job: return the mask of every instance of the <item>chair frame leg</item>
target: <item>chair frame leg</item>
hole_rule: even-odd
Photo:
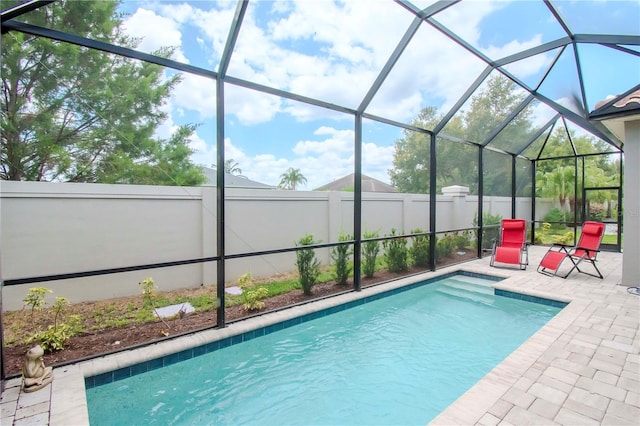
[[[575,269],[576,269],[581,273],[598,278],[602,279],[604,278],[597,266],[595,262],[595,260],[590,259],[580,258],[576,264],[575,262]],[[594,274],[586,271],[581,270],[578,265],[584,260],[586,260],[593,265],[593,266],[598,274]]]
[[[494,267],[496,250],[496,241],[494,240],[492,244],[492,248],[490,262],[490,266],[493,267]]]

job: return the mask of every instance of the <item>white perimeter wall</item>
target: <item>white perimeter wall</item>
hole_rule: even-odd
[[[171,187],[2,181],[0,185],[0,275],[3,280],[79,272],[216,256],[216,189],[212,187]],[[226,255],[291,247],[305,234],[312,234],[317,242],[337,242],[339,234],[353,232],[353,193],[255,190],[226,188]],[[54,289],[53,297],[64,296],[73,302],[93,300],[140,294],[139,281],[151,275],[160,290],[166,290],[216,284],[216,262],[4,287],[2,297],[3,310],[20,309],[28,287],[42,286]],[[400,233],[407,233],[417,228],[429,231],[429,201],[427,195],[364,193],[362,206],[363,232],[372,231],[387,236],[393,227]],[[249,271],[257,278],[295,271],[295,253],[282,254],[228,260],[226,268],[228,282]],[[443,196],[437,198],[437,231],[472,228],[477,209],[477,196]],[[507,197],[484,197],[484,211],[507,217],[511,215],[511,199]],[[517,199],[517,216],[530,220],[530,198]],[[325,263],[329,262],[328,250],[318,250],[318,254]],[[544,216],[538,203],[536,216]]]

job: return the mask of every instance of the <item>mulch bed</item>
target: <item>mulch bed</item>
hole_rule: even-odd
[[[44,358],[46,366],[58,366],[97,356],[163,340],[203,329],[215,327],[217,319],[215,310],[205,312],[188,314],[165,322],[160,321],[142,324],[133,324],[129,326],[84,333],[71,338],[64,350],[46,354]],[[340,286],[333,281],[313,286],[313,296],[305,296],[300,289],[264,300],[265,306],[261,313],[275,310],[285,307],[352,290],[352,285]],[[5,374],[8,378],[20,374],[25,353],[32,345],[21,344],[4,348],[3,355]],[[390,273],[385,270],[376,272],[375,276],[371,278],[362,277],[362,286],[365,287],[425,271],[425,269],[412,268],[406,273]],[[250,316],[240,305],[225,308],[225,319],[227,323]],[[440,265],[474,259],[476,253],[470,253],[453,259],[445,259]]]

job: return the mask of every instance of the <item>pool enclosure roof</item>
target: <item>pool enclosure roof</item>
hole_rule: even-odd
[[[64,23],[47,28],[26,23],[26,16],[50,5],[51,1],[28,1],[2,11],[2,32],[16,31],[67,42],[159,64],[177,71],[191,73],[295,101],[419,131],[427,131],[444,138],[532,160],[545,158],[545,141],[554,129],[566,129],[566,156],[593,154],[577,151],[570,134],[585,131],[606,142],[606,152],[624,151],[623,139],[592,117],[598,103],[605,109],[640,88],[640,3],[633,1],[465,1],[309,1],[275,2],[241,0],[216,2],[123,2],[120,7],[125,15],[143,9],[161,11],[176,24],[165,31],[180,31],[182,39],[194,38],[208,47],[200,51],[180,49],[170,58],[155,56],[153,47],[141,42],[135,50],[66,32]],[[465,111],[474,95],[485,89],[494,76],[510,80],[525,97],[514,110],[492,112],[492,120],[480,138],[469,140],[448,134],[447,124]],[[525,140],[512,141],[504,135],[521,114],[528,114],[534,123]],[[431,107],[439,112],[439,122],[425,129],[414,120],[420,110]],[[136,19],[127,21],[132,34],[143,34],[135,31]],[[276,57],[277,67],[263,59],[267,56]]]

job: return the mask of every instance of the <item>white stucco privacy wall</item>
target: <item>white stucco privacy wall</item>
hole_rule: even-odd
[[[133,266],[216,256],[216,189],[212,187],[177,187],[29,182],[5,182],[0,182],[0,272],[2,280],[7,280]],[[225,232],[227,255],[292,247],[304,234],[312,234],[317,242],[337,242],[340,234],[353,232],[353,193],[258,190],[226,188]],[[180,266],[3,287],[2,305],[5,310],[20,309],[27,288],[40,285],[55,290],[51,297],[64,296],[74,302],[140,294],[138,282],[150,275],[161,290],[216,284],[216,262]],[[427,195],[388,193],[364,193],[362,207],[363,232],[376,232],[381,236],[389,234],[394,227],[398,233],[407,233],[415,229],[429,230],[429,200]],[[438,195],[436,224],[438,232],[472,227],[477,210],[477,195]],[[229,260],[226,265],[228,283],[249,270],[256,278],[295,271],[295,253],[278,254]],[[484,210],[510,218],[511,202],[509,197],[485,197]],[[518,206],[529,206],[521,210],[530,212],[530,199],[518,199]],[[323,262],[329,262],[328,249],[317,251]]]

